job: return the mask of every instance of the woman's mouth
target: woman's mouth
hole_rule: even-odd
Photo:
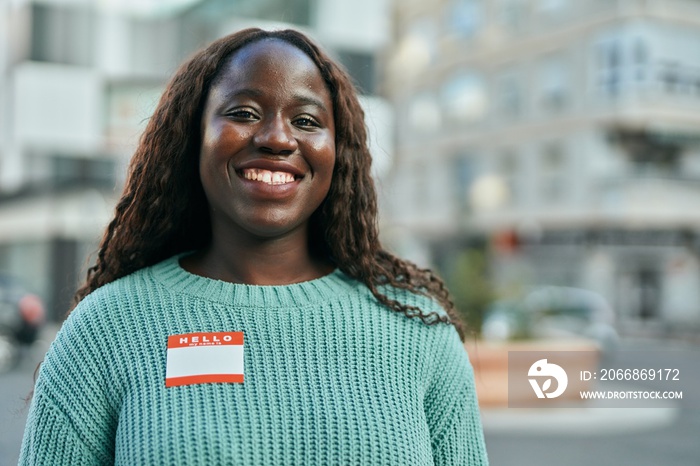
[[[256,181],[270,185],[280,185],[294,182],[298,177],[291,173],[280,171],[272,171],[263,169],[251,168],[246,168],[239,171],[242,177],[248,180]]]

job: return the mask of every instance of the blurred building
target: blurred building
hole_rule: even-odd
[[[377,54],[388,38],[388,2],[372,0],[238,0],[0,0],[0,271],[17,276],[47,301],[54,319],[63,315],[79,281],[83,280],[89,254],[94,252],[121,190],[128,160],[169,76],[188,55],[212,40],[247,26],[294,27],[307,31],[347,67],[363,94],[380,170],[386,166],[391,138],[389,106],[375,95]]]
[[[688,0],[397,0],[394,4],[394,43],[388,52],[382,88],[397,109],[396,160],[389,190],[394,201],[387,208],[394,242],[420,260],[439,261],[471,238],[485,238],[491,246],[491,270],[500,287],[552,284],[589,288],[603,294],[614,306],[622,332],[672,328],[700,328],[700,42],[700,2]]]

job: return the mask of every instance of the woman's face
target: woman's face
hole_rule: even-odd
[[[229,58],[211,88],[206,101],[201,124],[200,176],[209,205],[214,233],[251,235],[258,238],[275,238],[297,231],[304,231],[310,217],[327,195],[331,182],[335,160],[335,132],[331,96],[316,65],[305,53],[287,42],[275,39],[267,39],[244,46]]]

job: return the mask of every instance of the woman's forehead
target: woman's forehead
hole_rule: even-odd
[[[276,38],[265,38],[245,45],[226,58],[222,69],[222,73],[228,74],[232,71],[258,71],[273,72],[281,74],[301,68],[314,69],[320,77],[320,71],[317,65],[306,53],[296,46],[284,40]]]
[[[325,101],[324,107],[327,111],[332,108],[332,99],[327,85],[314,61],[303,51],[294,45],[279,39],[264,39],[244,46],[229,56],[212,86],[210,95],[217,95],[224,100],[229,96],[242,92],[250,94],[264,94],[273,90],[280,92],[293,87],[295,94],[308,95],[316,95],[318,99]]]

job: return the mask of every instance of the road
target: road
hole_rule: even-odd
[[[624,351],[619,351],[618,367],[679,367],[683,378],[683,400],[674,401],[663,408],[647,408],[577,411],[558,410],[542,410],[531,412],[515,409],[484,412],[487,446],[492,466],[586,466],[590,465],[603,466],[700,466],[700,355],[700,346],[646,341],[621,345]],[[24,399],[32,388],[33,372],[49,344],[44,340],[29,352],[18,367],[10,373],[0,375],[0,466],[16,465],[27,411]]]
[[[38,342],[24,353],[19,365],[11,372],[0,374],[0,466],[8,466],[17,464],[22,437],[28,411],[28,406],[26,400],[33,387],[33,375],[37,365],[48,347],[49,342],[44,340]],[[53,337],[54,332],[49,329],[47,333],[47,339]]]

